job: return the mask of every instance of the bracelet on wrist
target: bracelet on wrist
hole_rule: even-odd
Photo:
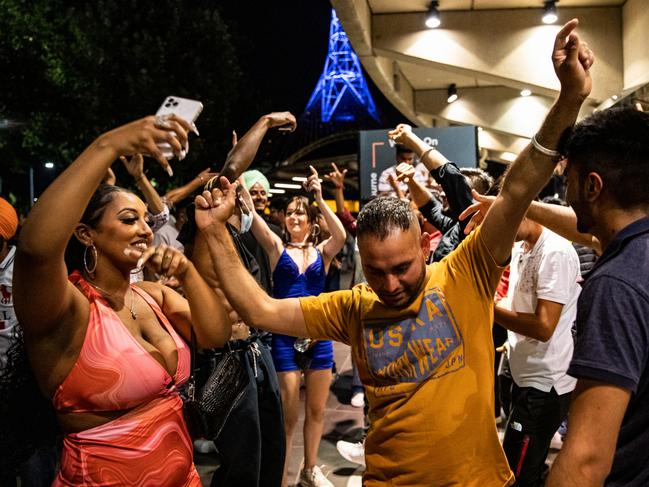
[[[140,176],[134,180],[135,182],[136,183],[137,183],[144,179],[145,177],[146,176],[142,175]]]
[[[421,154],[420,159],[421,160],[429,153],[436,150],[436,148],[434,147],[430,147],[427,149]]]
[[[531,143],[534,149],[540,153],[549,157],[555,158],[559,158],[561,155],[559,151],[547,148],[540,144],[537,139],[536,134],[531,138]]]

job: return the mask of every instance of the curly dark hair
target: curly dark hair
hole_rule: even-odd
[[[564,133],[561,140],[560,151],[568,158],[568,164],[578,171],[580,185],[584,184],[588,173],[595,172],[601,176],[605,189],[622,209],[641,207],[645,208],[649,206],[649,186],[645,183],[649,177],[649,113],[640,112],[631,107],[621,107],[596,112]]]
[[[36,449],[53,445],[62,440],[62,434],[58,424],[55,411],[50,401],[41,393],[27,357],[21,325],[15,325],[14,330],[13,342],[7,353],[7,362],[0,372],[0,432],[0,471],[6,474],[16,473],[20,464],[27,460]]]
[[[104,214],[106,206],[112,201],[115,195],[119,192],[132,193],[128,190],[117,186],[102,183],[93,194],[81,218],[80,223],[86,224],[92,228],[96,227]],[[65,251],[65,261],[69,274],[76,270],[83,270],[83,255],[86,247],[79,242],[75,236],[71,236]]]

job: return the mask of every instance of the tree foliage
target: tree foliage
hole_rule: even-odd
[[[138,0],[96,0],[92,2],[75,2],[59,0],[0,0],[0,64],[4,67],[0,72],[3,95],[0,101],[0,118],[19,124],[13,128],[0,129],[0,165],[5,181],[13,175],[24,175],[28,167],[49,160],[63,169],[99,134],[129,121],[155,112],[166,95],[173,95],[199,99],[204,103],[204,110],[198,122],[202,137],[192,140],[189,158],[173,165],[180,181],[212,163],[218,168],[229,148],[232,115],[242,95],[239,90],[242,74],[229,30],[213,1]],[[168,180],[160,171],[149,164],[151,173],[162,181]]]

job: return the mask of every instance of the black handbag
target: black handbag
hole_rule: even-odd
[[[196,349],[195,335],[192,329],[191,334],[192,343],[191,358],[191,375],[188,382],[187,391],[188,398],[184,405],[184,416],[191,438],[199,438],[214,439],[218,437],[229,415],[245,392],[249,382],[249,378],[246,370],[240,362],[234,352],[225,352],[203,386],[197,390],[195,381],[196,369],[196,361],[195,357]]]

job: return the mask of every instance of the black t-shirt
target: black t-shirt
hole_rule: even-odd
[[[632,394],[621,426],[611,471],[606,481],[605,486],[649,486],[649,379],[648,375],[649,341],[649,218],[643,218],[624,228],[609,245],[586,279],[579,299],[577,319],[577,335],[574,353],[568,373],[574,377],[594,380],[618,386],[630,390]]]

